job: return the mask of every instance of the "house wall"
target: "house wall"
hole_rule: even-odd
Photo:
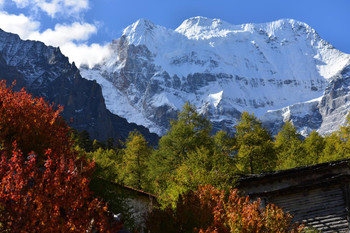
[[[346,208],[346,199],[344,185],[336,185],[334,186],[327,186],[322,188],[310,189],[306,189],[301,192],[292,193],[267,197],[267,202],[273,203],[294,215],[294,221],[298,222],[302,222],[309,226],[325,232],[349,232],[348,214]]]
[[[146,227],[145,223],[145,219],[146,217],[153,207],[153,203],[152,198],[138,197],[139,198],[134,197],[133,198],[129,198],[125,199],[126,202],[131,209],[130,210],[132,214],[132,216],[135,221],[135,225],[138,226],[138,232],[143,233]]]
[[[291,213],[294,217],[294,221],[304,223],[309,226],[324,232],[350,232],[350,160],[342,160],[333,162],[281,171],[272,172],[270,173],[245,176],[241,178],[238,187],[244,195],[249,195],[252,199],[261,198],[264,203],[272,203]]]

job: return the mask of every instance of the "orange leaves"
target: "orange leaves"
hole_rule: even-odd
[[[200,232],[210,233],[211,232],[302,232],[302,226],[294,225],[291,223],[292,217],[289,213],[284,213],[282,209],[273,205],[268,205],[262,209],[260,199],[256,201],[250,201],[248,197],[240,197],[237,192],[237,190],[231,190],[227,198],[223,192],[218,190],[211,186],[205,186],[203,187],[199,187],[197,194],[200,198],[203,205],[207,205],[213,206],[213,203],[216,203],[212,209],[214,220],[209,227],[201,229]]]
[[[35,155],[26,156],[18,149],[16,143],[13,148],[12,157],[4,156],[1,157],[0,178],[1,189],[0,190],[0,206],[4,208],[0,215],[0,219],[3,229],[11,230],[9,232],[89,232],[88,229],[104,225],[104,227],[110,228],[111,224],[107,214],[107,208],[98,201],[92,198],[88,188],[88,179],[78,172],[72,172],[72,160],[68,160],[61,156],[48,152],[48,157],[43,168],[35,166]],[[92,225],[93,220],[96,224]]]
[[[34,98],[23,90],[14,93],[11,88],[6,88],[5,81],[0,81],[0,204],[0,232],[92,232],[96,230],[103,232],[114,232],[121,227],[117,224],[112,224],[111,217],[104,205],[92,197],[88,187],[90,176],[95,164],[77,158],[71,148],[72,144],[68,134],[68,127],[58,114],[62,111],[62,107],[55,109],[41,98]]]
[[[43,98],[34,98],[23,89],[18,92],[13,92],[12,87],[6,88],[6,81],[0,81],[0,141],[4,148],[10,155],[12,143],[15,140],[25,155],[32,151],[35,151],[41,161],[44,151],[49,147],[55,151],[63,153],[70,149],[71,143],[69,137],[67,137],[68,131],[67,125],[59,115],[59,114],[63,109],[60,105],[56,109],[51,105],[43,100]]]
[[[197,191],[190,191],[180,197],[177,203],[176,209],[167,208],[164,210],[156,210],[151,213],[147,221],[148,226],[152,233],[169,232],[179,232],[220,233],[234,233],[232,232],[253,233],[263,232],[267,233],[302,232],[303,227],[292,223],[292,217],[289,213],[284,213],[282,209],[273,205],[268,205],[262,209],[260,200],[250,202],[249,197],[240,197],[236,189],[230,190],[228,194],[210,185],[198,187]],[[173,228],[176,230],[168,230]]]

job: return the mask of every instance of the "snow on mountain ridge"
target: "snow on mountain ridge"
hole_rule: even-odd
[[[209,39],[213,37],[225,37],[229,33],[236,31],[242,31],[242,28],[239,26],[234,26],[227,23],[219,19],[211,19],[204,17],[200,17],[198,16],[185,20],[175,31],[180,33],[184,35],[189,39],[193,39],[197,40],[202,39]]]
[[[163,37],[168,33],[172,33],[172,30],[167,29],[164,27],[157,25],[156,25],[152,22],[146,19],[139,19],[134,23],[123,30],[123,36],[125,36],[129,44],[132,44],[136,46],[143,45],[147,46],[149,50],[150,49],[154,53],[157,48],[156,43]]]
[[[289,24],[293,29],[297,27],[304,27],[307,31],[311,33],[315,33],[315,30],[305,23],[291,19],[282,19],[274,21],[267,23],[255,24],[251,23],[238,25],[233,25],[226,22],[220,19],[211,19],[204,17],[197,16],[186,20],[175,30],[190,39],[200,39],[204,40],[206,39],[210,39],[214,37],[224,37],[238,33],[246,32],[249,33],[253,33],[256,31],[262,30],[266,31],[269,37],[274,36],[276,31],[281,30],[281,28],[286,28]]]
[[[140,20],[125,29],[123,34],[128,42],[136,46],[145,45],[155,56],[155,64],[161,67],[171,75],[180,75],[185,76],[191,73],[205,72],[222,73],[236,73],[243,70],[235,67],[247,65],[236,60],[241,56],[248,50],[250,53],[255,51],[262,57],[257,60],[264,60],[265,63],[275,63],[281,60],[279,56],[267,54],[264,47],[268,43],[273,46],[281,45],[290,47],[294,44],[303,45],[303,52],[302,56],[312,54],[317,58],[323,58],[324,54],[315,52],[310,50],[314,44],[319,44],[324,47],[327,43],[318,37],[316,31],[306,24],[292,19],[284,19],[262,24],[253,24],[231,25],[223,21],[216,19],[212,20],[204,17],[195,17],[184,21],[175,31],[158,26],[147,20]],[[325,62],[335,66],[334,70],[339,70],[341,66],[345,64],[346,58],[341,61],[333,58]],[[327,68],[323,69],[322,61],[318,67],[324,78],[328,78],[336,74]],[[301,34],[305,34],[309,44],[297,42],[298,38]],[[193,61],[191,67],[186,66],[181,69],[181,60],[189,60]],[[293,73],[296,67],[291,67],[282,75],[290,80],[289,74]],[[209,60],[222,63],[219,67],[207,61]],[[207,65],[193,65],[193,63],[207,63]],[[238,74],[242,76],[249,76],[246,71],[245,73]],[[247,60],[255,60],[245,54]],[[261,74],[262,78],[267,78],[267,74]],[[287,64],[291,62],[284,59],[283,63]],[[341,53],[339,53],[334,55],[337,59]],[[189,54],[193,50],[196,54]],[[248,64],[253,68],[254,64]],[[260,73],[264,69],[258,69]],[[188,50],[188,54],[183,53]],[[281,57],[286,57],[283,53]],[[194,42],[192,40],[201,40]],[[272,48],[269,45],[267,49]],[[186,61],[186,65],[190,64]]]
[[[262,24],[252,24],[232,25],[221,20],[202,17],[196,17],[186,20],[175,30],[155,25],[147,20],[140,20],[125,29],[122,37],[111,44],[112,55],[95,67],[93,76],[89,70],[82,69],[82,75],[101,83],[106,81],[110,83],[109,88],[116,88],[119,98],[109,96],[110,91],[104,91],[107,105],[112,112],[150,128],[154,132],[161,134],[165,132],[169,117],[175,117],[177,112],[187,100],[196,105],[201,112],[209,116],[212,121],[234,123],[242,111],[254,112],[258,117],[286,107],[321,97],[330,81],[349,64],[350,55],[342,53],[320,38],[316,31],[306,24],[292,19],[284,19]],[[124,111],[122,105],[130,105],[131,112]],[[308,110],[316,104],[306,104]]]

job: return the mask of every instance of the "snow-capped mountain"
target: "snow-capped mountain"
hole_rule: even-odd
[[[107,110],[102,93],[101,87],[94,81],[89,81],[81,77],[79,71],[75,65],[69,63],[68,58],[61,53],[59,48],[48,46],[41,42],[26,40],[21,40],[19,36],[14,34],[5,32],[0,29],[0,79],[5,80],[10,84],[16,79],[15,89],[19,89],[25,87],[27,91],[37,96],[44,97],[45,100],[59,104],[64,106],[63,116],[68,122],[72,126],[78,130],[88,130],[92,139],[107,140],[110,136],[119,139],[124,139],[128,137],[128,133],[136,129],[143,133],[148,140],[156,140],[157,136],[149,133],[149,131],[143,127],[128,123],[125,119],[114,115]]]
[[[350,55],[341,52],[319,37],[315,30],[306,24],[292,19],[286,19],[260,24],[233,25],[218,19],[210,19],[202,17],[195,17],[186,20],[175,30],[156,25],[149,21],[142,19],[127,27],[120,38],[109,44],[111,55],[94,67],[81,66],[81,73],[84,78],[97,81],[101,85],[107,108],[113,113],[126,118],[128,121],[143,125],[161,135],[169,128],[169,119],[176,117],[177,112],[188,101],[196,106],[200,112],[208,116],[216,128],[232,129],[242,111],[253,112],[275,131],[285,120],[292,120],[297,127],[306,134],[314,129],[324,133],[336,130],[339,124],[343,123],[350,106],[348,102],[348,94],[350,75]]]

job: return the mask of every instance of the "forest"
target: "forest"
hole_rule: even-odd
[[[33,97],[24,90],[17,92],[12,91],[13,84],[7,87],[5,81],[0,81],[0,145],[1,153],[0,176],[0,232],[116,232],[123,226],[113,220],[113,214],[122,212],[126,217],[126,226],[133,230],[133,220],[122,200],[114,196],[107,196],[108,190],[103,190],[103,186],[94,186],[94,180],[99,179],[124,185],[155,194],[158,198],[159,206],[146,218],[147,228],[152,232],[186,232],[306,232],[304,225],[294,224],[291,215],[273,204],[261,208],[260,201],[250,201],[248,197],[241,196],[235,188],[238,177],[243,174],[254,174],[279,170],[348,158],[350,147],[350,120],[349,116],[346,125],[329,135],[323,136],[314,131],[304,138],[297,131],[291,122],[286,122],[277,135],[273,136],[252,113],[243,112],[240,120],[235,127],[235,135],[230,135],[223,131],[213,132],[211,124],[208,119],[198,113],[190,103],[185,104],[177,118],[171,121],[171,128],[159,141],[156,146],[146,141],[139,132],[132,132],[125,142],[116,142],[112,139],[102,142],[90,139],[86,131],[79,132],[70,128],[60,115],[63,107],[48,103],[41,98]]]

